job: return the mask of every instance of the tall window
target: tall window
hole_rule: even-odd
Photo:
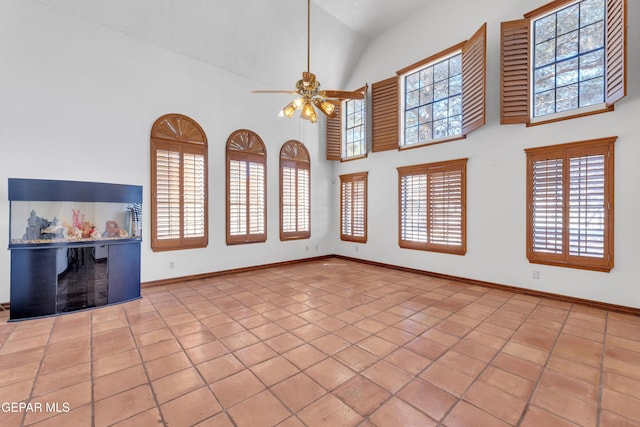
[[[151,246],[154,251],[170,250],[206,247],[208,243],[207,139],[201,127],[189,117],[177,114],[167,114],[157,119],[152,128],[151,135],[151,168],[152,208],[151,223],[152,231]]]
[[[501,23],[501,124],[521,123],[534,124],[554,121],[613,110],[613,104],[626,95],[626,0],[556,0],[524,15],[524,19]]]
[[[366,96],[369,85],[366,85],[356,91],[364,94],[366,98],[360,99],[352,99],[340,101],[333,101],[335,108],[335,117],[327,119],[327,160],[352,160],[366,157],[368,148],[367,143],[367,103]]]
[[[533,51],[534,55],[533,74],[533,116],[538,117],[565,111],[604,103],[604,81],[605,59],[604,51],[605,31],[605,0],[584,0],[554,11],[543,17],[533,20]]]
[[[227,191],[227,229],[226,236],[227,244],[236,244],[260,242],[266,241],[266,151],[264,143],[258,135],[251,131],[242,129],[235,131],[229,136],[226,147],[227,169],[226,179]]]
[[[340,183],[341,187],[340,196],[340,234],[341,240],[366,243],[367,239],[367,182],[368,172],[357,173],[340,176]]]
[[[461,135],[462,119],[462,55],[458,52],[452,56],[441,60],[418,70],[410,72],[403,76],[404,98],[404,140],[400,143],[404,146],[426,142],[431,140],[457,136]]]
[[[399,242],[401,248],[417,249],[463,255],[466,251],[466,159],[449,161],[398,168],[399,182]]]
[[[290,140],[281,147],[280,155],[280,240],[287,240],[310,238],[310,162],[308,150],[300,141]]]
[[[614,143],[617,137],[613,137],[575,143],[527,149],[527,254],[529,262],[603,271],[609,271],[613,266],[613,187]]]
[[[366,99],[352,99],[344,101],[345,117],[345,131],[343,159],[351,159],[365,156],[367,153],[366,130]]]
[[[372,152],[426,145],[464,138],[469,133],[485,124],[486,100],[486,24],[483,24],[471,38],[423,60],[397,71],[397,77],[372,84]]]

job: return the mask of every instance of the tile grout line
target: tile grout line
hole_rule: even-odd
[[[34,376],[34,379],[30,394],[29,395],[28,402],[30,402],[34,399],[34,395],[37,380],[40,374],[47,352],[53,331],[53,329],[57,319],[55,317],[51,324],[51,328],[49,331],[47,341],[44,346],[44,350],[40,360],[38,368]],[[26,410],[21,418],[21,422],[20,425],[24,427],[26,420],[28,412]]]
[[[540,381],[543,375],[547,368],[548,363],[552,356],[554,350],[562,334],[562,330],[563,330],[570,315],[574,307],[574,304],[571,304],[565,315],[563,320],[562,325],[558,330],[553,344],[549,350],[548,354],[540,372],[535,382],[534,381],[534,386],[527,401],[525,408],[518,422],[516,425],[520,426],[524,421],[525,417],[529,410],[532,403],[533,398],[539,386]],[[566,421],[573,422],[568,420]]]
[[[603,334],[602,352],[600,361],[600,365],[598,391],[597,414],[596,427],[599,427],[603,411],[602,404],[604,393],[605,362],[607,344],[608,336],[609,316],[609,312],[605,310],[605,322]]]
[[[146,364],[142,355],[135,335],[132,329],[128,314],[125,309],[123,309],[124,315],[127,320],[127,325],[136,349],[136,351],[140,359],[145,376],[147,380],[147,384],[151,392],[158,412],[162,423],[165,427],[167,425],[158,400],[155,392],[153,388],[151,380],[148,373]],[[129,417],[117,422],[119,423],[132,418],[147,411],[147,410],[134,414]],[[149,299],[150,304],[153,306],[155,311],[157,312],[157,309],[153,300]],[[162,316],[160,316],[162,319],[164,324],[167,325]],[[134,389],[139,386],[135,386],[127,390]]]
[[[498,356],[510,341],[511,339],[516,333],[525,324],[527,319],[531,317],[531,313],[535,310],[535,307],[539,307],[542,300],[540,298],[536,305],[527,316],[527,318],[520,325],[516,330],[515,328],[507,340],[506,338],[503,345],[485,365],[485,367],[479,372],[471,383],[461,394],[458,398],[456,404],[452,405],[449,409],[441,418],[438,422],[438,426],[445,426],[444,422],[446,418],[450,415],[454,408],[458,406],[459,403],[463,401],[476,408],[502,421],[506,422],[495,415],[490,413],[474,404],[465,400],[464,397],[469,390],[489,367],[492,366],[492,363]],[[494,315],[500,309],[504,308],[509,302],[513,300],[513,296],[505,301],[490,314]],[[526,412],[527,406],[526,404],[522,412],[521,417],[522,419]],[[476,330],[479,325],[475,327],[465,335],[465,337],[475,330]],[[503,370],[497,367],[495,368]],[[532,391],[530,398],[533,393]],[[487,320],[485,319],[483,322]],[[485,362],[481,360],[481,362]],[[521,376],[517,375],[519,377]]]

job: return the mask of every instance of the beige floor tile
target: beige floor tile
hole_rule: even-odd
[[[51,402],[69,405],[67,412],[1,413],[2,426],[114,425],[119,426],[191,426],[276,425],[287,427],[322,425],[372,427],[408,425],[459,427],[478,426],[631,426],[640,425],[640,320],[635,316],[569,303],[338,259],[326,259],[143,289],[143,299],[119,305],[44,319],[7,323],[7,313],[0,310],[0,401]]]
[[[229,409],[229,413],[237,425],[242,425],[259,427],[263,426],[266,427],[275,425],[282,421],[290,416],[290,412],[282,405],[270,391],[266,390],[261,393],[248,399]]]

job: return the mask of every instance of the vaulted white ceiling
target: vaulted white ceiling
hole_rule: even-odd
[[[211,64],[254,81],[257,89],[291,89],[306,68],[307,0],[43,0],[33,0],[46,7],[53,8],[62,13],[67,13],[158,46]],[[310,67],[327,89],[354,89],[343,87],[369,41],[405,19],[414,11],[426,7],[432,0],[313,0],[311,7],[311,44]]]

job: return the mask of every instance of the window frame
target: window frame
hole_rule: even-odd
[[[368,171],[348,174],[340,175],[340,240],[358,243],[366,243],[368,236]],[[363,196],[362,201],[354,200],[356,193],[354,185],[361,182],[364,187],[362,192]],[[351,220],[348,227],[349,229],[346,234],[344,225],[346,205],[349,202]],[[354,219],[357,212],[354,207],[357,203],[362,203],[363,207],[362,212],[362,218]],[[362,223],[362,227],[363,231],[362,235],[355,235],[354,229],[357,223]],[[350,184],[351,188],[347,196],[345,189],[346,184]]]
[[[557,97],[554,97],[554,106],[555,112],[538,116],[535,116],[536,93],[535,86],[535,78],[536,72],[540,67],[536,66],[536,59],[537,55],[536,48],[537,43],[536,36],[536,22],[544,19],[552,15],[556,15],[566,9],[579,4],[586,0],[576,0],[571,2],[546,11],[542,14],[530,17],[531,47],[531,56],[532,54],[530,79],[531,81],[531,92],[530,121],[532,124],[557,119],[561,119],[566,116],[572,116],[594,112],[599,112],[607,108],[605,100],[605,88],[606,82],[604,72],[606,68],[606,58],[604,54],[606,45],[606,29],[604,24],[606,23],[606,0],[601,0],[603,4],[604,13],[602,29],[603,33],[603,46],[597,49],[602,51],[603,72],[602,79],[602,102],[592,104],[585,106],[573,108],[562,111],[557,111],[558,105]],[[554,65],[555,68],[563,60],[558,60],[556,52],[554,61],[545,66]],[[552,40],[555,40],[557,45],[557,40],[560,36],[557,35],[557,24],[554,28],[556,33]],[[579,51],[575,58],[580,58],[586,53],[580,51],[580,47],[578,46]],[[557,92],[558,88],[557,82],[554,77],[554,85],[553,90]],[[578,33],[582,32],[583,27],[578,26]],[[578,92],[576,102],[580,102],[579,94]],[[580,86],[580,79],[576,83]],[[581,71],[578,67],[578,75]]]
[[[486,120],[486,22],[469,39],[397,71],[394,80],[388,79],[384,81],[375,83],[372,87],[372,122],[373,133],[372,137],[373,145],[372,151],[382,151],[394,148],[400,150],[410,149],[463,139],[471,132],[484,125]],[[458,54],[461,54],[462,69],[461,106],[461,134],[448,136],[407,145],[403,145],[405,133],[405,119],[404,115],[405,95],[403,77]],[[396,110],[398,116],[395,122],[388,117],[393,101],[398,104]],[[398,133],[394,136],[389,135],[389,130],[396,128]],[[395,91],[397,100],[390,96]]]
[[[229,245],[266,242],[267,237],[267,158],[266,147],[259,135],[252,131],[245,129],[240,129],[233,132],[228,138],[226,146],[226,242]],[[241,234],[232,234],[231,213],[231,161],[237,161],[245,164],[245,173],[250,164],[257,164],[262,166],[262,206],[258,208],[263,214],[253,220],[263,225],[262,233],[251,233],[250,226],[252,219],[251,209],[245,209],[246,220],[245,225],[245,232]],[[252,183],[244,173],[246,190],[244,206],[250,206],[249,200],[251,196],[250,191]]]
[[[208,247],[208,145],[206,135],[200,126],[191,118],[184,115],[171,113],[159,117],[152,126],[150,142],[151,200],[151,248],[153,252],[201,248]],[[164,238],[160,236],[158,228],[160,224],[158,207],[158,151],[168,151],[179,155],[179,178],[178,189],[174,196],[178,201],[178,223],[177,238]],[[201,202],[202,206],[202,213],[198,220],[202,222],[202,235],[197,237],[185,237],[185,226],[186,222],[184,189],[185,183],[184,158],[185,153],[203,157],[203,175],[201,183],[203,193]]]
[[[423,142],[419,141],[415,143],[407,144],[405,142],[407,134],[406,123],[407,105],[406,80],[408,76],[418,73],[428,68],[432,68],[445,61],[449,61],[456,56],[460,56],[460,80],[462,81],[462,47],[464,43],[461,43],[429,58],[429,61],[422,61],[411,68],[406,68],[398,72],[400,87],[400,125],[399,148],[401,150],[410,149],[416,147],[431,145],[461,139],[465,137],[462,133],[462,83],[460,85],[460,90],[459,94],[460,100],[460,134],[447,135],[442,137],[429,139]],[[435,98],[429,105],[433,106],[436,101]],[[448,74],[447,80],[451,80],[451,74]],[[420,103],[418,108],[428,104]],[[448,120],[452,116],[447,116]],[[432,118],[431,123],[435,121]]]
[[[280,152],[280,241],[307,239],[311,237],[311,176],[310,159],[308,150],[301,141],[289,140],[282,145]],[[284,225],[285,221],[285,180],[284,171],[287,167],[293,169],[295,172],[294,184],[295,188],[294,195],[295,200],[294,204],[296,231],[286,231]],[[306,181],[305,200],[300,200],[300,196],[299,185],[301,184],[299,176],[299,171],[306,171],[307,176]],[[299,216],[301,213],[306,219],[306,228],[299,228]]]
[[[527,160],[527,195],[526,252],[529,263],[542,264],[563,267],[609,272],[614,266],[614,146],[617,136],[569,143],[525,149]],[[569,254],[569,247],[571,243],[569,236],[570,220],[570,173],[568,165],[570,159],[596,155],[603,156],[604,169],[603,200],[603,258],[574,255]],[[546,161],[550,160],[562,160],[561,196],[553,200],[556,205],[561,207],[561,232],[562,240],[560,253],[552,253],[534,250],[534,212],[535,208],[534,189],[535,184],[534,171],[535,162]]]
[[[459,255],[465,255],[466,251],[466,173],[467,157],[453,160],[401,167],[397,167],[398,175],[398,243],[401,248]],[[459,194],[460,212],[459,216],[460,226],[459,230],[460,236],[460,245],[454,245],[434,243],[431,237],[434,233],[429,221],[437,211],[429,204],[430,192],[430,178],[435,174],[448,173],[451,172],[458,173],[460,183]],[[403,239],[403,224],[405,223],[403,215],[403,178],[409,176],[421,176],[425,176],[424,194],[418,194],[425,206],[424,223],[419,225],[425,229],[426,236],[424,243],[415,240]]]
[[[563,8],[583,0],[555,0],[523,15],[524,19],[501,22],[500,101],[500,124],[524,123],[528,127],[613,111],[615,103],[626,96],[627,30],[627,0],[605,0],[605,44],[604,99],[603,103],[544,116],[533,119],[533,25],[534,21]]]
[[[355,91],[364,94],[364,98],[360,100],[340,99],[329,100],[335,107],[334,113],[333,117],[327,117],[326,122],[326,156],[327,160],[346,162],[360,159],[368,157],[369,147],[368,117],[368,83]],[[353,156],[347,156],[346,142],[349,129],[347,126],[348,122],[347,115],[347,103],[353,101],[362,101],[363,105],[362,111],[364,112],[364,122],[362,125],[364,136],[363,140],[364,152],[361,154]]]
[[[364,99],[348,99],[342,101],[341,112],[341,118],[343,133],[341,145],[341,160],[345,161],[355,160],[368,157],[368,143],[367,120],[368,111],[367,104],[367,98],[366,94],[368,89],[368,85],[366,85],[358,90],[356,90],[365,94]],[[362,153],[356,155],[348,156],[348,145],[349,131],[356,127],[360,127],[363,135],[359,143],[363,149]],[[363,107],[359,110],[362,114],[362,123],[353,127],[349,127],[349,103],[361,102]]]

